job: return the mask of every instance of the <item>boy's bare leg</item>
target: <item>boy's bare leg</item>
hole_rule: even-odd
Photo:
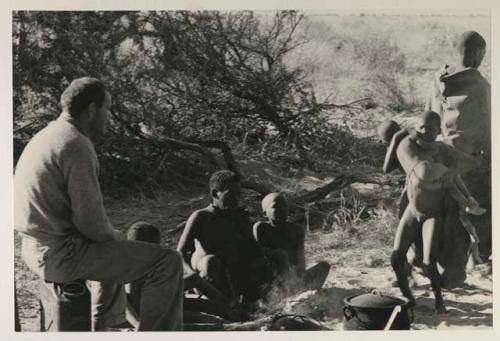
[[[415,300],[409,286],[406,268],[406,255],[410,246],[416,239],[419,228],[419,224],[413,211],[410,205],[407,206],[399,223],[395,236],[393,252],[391,256],[391,264],[395,272],[400,289],[403,295],[409,299],[411,307],[415,304]]]
[[[189,275],[184,278],[184,286],[185,290],[193,289],[197,289],[203,293],[207,298],[223,303],[229,303],[229,299],[222,293],[210,282],[206,279],[201,277],[196,273],[192,273],[194,274]]]
[[[436,266],[436,257],[439,245],[438,244],[438,230],[443,221],[442,216],[439,216],[427,219],[423,224],[422,228],[423,246],[423,267],[426,274],[430,279],[433,292],[435,296],[435,306],[437,314],[443,314],[447,312],[443,300],[441,288],[441,278]]]

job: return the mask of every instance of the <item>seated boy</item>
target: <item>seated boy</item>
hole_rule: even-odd
[[[305,236],[304,229],[300,226],[288,221],[288,206],[285,198],[279,193],[270,193],[262,201],[262,208],[264,215],[268,220],[255,223],[253,229],[254,238],[269,252],[280,252],[284,253],[292,268],[292,272],[296,278],[299,278],[306,289],[320,289],[323,285],[329,272],[330,267],[328,263],[322,262],[306,270],[305,265],[304,242]]]
[[[435,141],[440,132],[440,116],[434,112],[426,112],[419,117],[414,135],[405,134],[400,131],[392,134],[390,148],[396,148],[397,160],[407,175],[407,190],[409,203],[402,216],[396,232],[391,263],[395,271],[399,286],[403,294],[410,299],[411,304],[416,303],[409,287],[405,269],[405,257],[410,246],[417,238],[420,232],[422,235],[423,267],[430,280],[436,299],[435,305],[438,313],[446,313],[441,291],[440,277],[436,264],[439,231],[443,222],[444,214],[443,210],[444,196],[449,194],[471,213],[480,214],[482,210],[472,198],[459,178],[460,170],[460,165],[470,163],[468,156],[441,143]],[[384,169],[391,168],[391,155],[385,159]]]
[[[228,316],[238,321],[239,316],[236,316],[239,312],[231,310],[227,305],[227,298],[209,283],[203,279],[196,276],[192,276],[184,279],[184,291],[195,288],[205,295],[208,299],[206,305],[199,307],[190,307],[189,301],[184,301],[184,310],[186,311],[192,308],[205,308],[203,309],[211,308],[208,312],[223,316]],[[159,244],[161,243],[161,234],[158,228],[146,222],[137,222],[129,227],[127,234],[127,239],[137,241]],[[128,307],[127,312],[131,318],[138,320],[140,314],[139,305],[141,293],[141,285],[138,281],[127,284]]]
[[[152,225],[145,222],[137,222],[130,226],[127,232],[127,239],[129,240],[147,242],[151,243],[160,244],[161,240],[160,230],[156,227]],[[127,296],[128,302],[128,307],[127,312],[136,318],[139,316],[134,316],[134,311],[137,315],[140,314],[140,305],[141,289],[142,285],[138,282],[133,282],[126,285]]]
[[[238,206],[241,192],[240,180],[236,174],[227,170],[214,172],[210,179],[209,186],[212,203],[205,208],[193,212],[187,222],[176,249],[182,253],[186,272],[197,274],[211,283],[233,302],[238,302],[241,295],[244,302],[254,302],[262,296],[262,285],[269,281],[272,271],[269,263],[264,256],[261,248],[252,236],[251,223],[248,213]]]

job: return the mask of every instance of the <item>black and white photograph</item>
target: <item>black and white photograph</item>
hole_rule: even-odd
[[[180,332],[251,331],[262,335],[274,331],[321,331],[345,331],[442,330],[493,331],[493,272],[492,203],[492,50],[494,46],[491,8],[413,8],[237,9],[51,10],[19,9],[11,10],[12,146],[10,150],[13,221],[8,232],[15,249],[9,263],[14,272],[14,317],[11,329],[16,332],[117,332]]]

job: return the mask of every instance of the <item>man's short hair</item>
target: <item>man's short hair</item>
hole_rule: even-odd
[[[482,49],[486,49],[486,42],[482,36],[478,33],[474,31],[466,31],[460,36],[457,42],[457,47],[459,52],[463,53],[469,51]]]
[[[465,31],[460,37],[457,42],[457,47],[458,51],[463,58],[463,65],[467,67],[471,67],[476,68],[481,64],[483,58],[478,58],[478,53],[486,48],[486,42],[482,36],[478,33],[474,31]]]
[[[73,80],[69,86],[64,91],[61,96],[61,106],[63,111],[67,111],[73,116],[77,116],[92,103],[95,103],[99,108],[103,105],[105,98],[105,92],[106,90],[104,84],[99,79],[88,77],[84,77]]]
[[[159,229],[153,225],[145,222],[137,222],[130,226],[127,233],[127,239],[130,240],[148,242],[158,244],[161,242],[161,234]]]
[[[240,182],[239,176],[235,173],[229,170],[220,170],[213,173],[210,178],[209,183],[209,188],[211,193],[214,190],[219,191],[223,191],[227,189],[231,183],[235,183]]]

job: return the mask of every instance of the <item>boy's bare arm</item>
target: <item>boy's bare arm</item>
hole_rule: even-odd
[[[202,222],[201,220],[203,219],[199,210],[192,213],[187,222],[183,232],[180,238],[177,246],[177,250],[181,253],[183,257],[184,265],[185,270],[192,270],[190,264],[190,257],[194,251],[195,247],[194,240],[196,236],[196,232],[197,228]]]
[[[480,163],[479,159],[469,154],[465,153],[458,149],[443,143],[443,156],[447,163],[451,164],[457,169],[459,173],[465,173],[475,168],[479,167]]]

